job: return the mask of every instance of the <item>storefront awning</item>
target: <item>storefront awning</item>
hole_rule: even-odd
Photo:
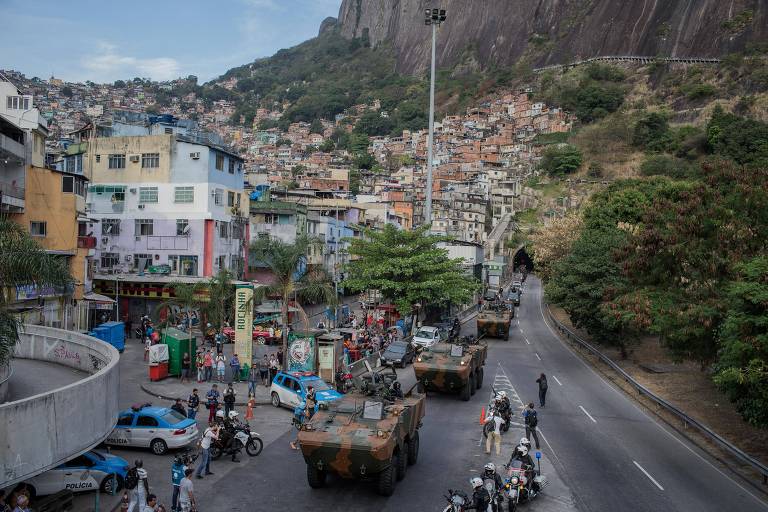
[[[95,293],[88,293],[83,296],[83,300],[104,303],[111,303],[109,304],[115,303],[115,300],[107,296]]]

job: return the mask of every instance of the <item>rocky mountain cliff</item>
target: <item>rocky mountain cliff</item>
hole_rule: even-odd
[[[424,8],[438,6],[447,10],[447,20],[440,29],[437,53],[439,66],[489,67],[495,65],[510,65],[525,57],[532,66],[565,63],[594,56],[629,55],[684,57],[714,57],[745,48],[746,43],[768,41],[768,0],[441,0],[343,0],[337,22],[344,37],[368,39],[373,46],[388,44],[396,50],[398,71],[419,74],[428,64],[430,29],[424,25]]]

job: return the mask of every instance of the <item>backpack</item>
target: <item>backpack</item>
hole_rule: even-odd
[[[136,488],[138,484],[139,480],[137,469],[136,467],[131,467],[128,471],[124,480],[124,488],[131,490]]]
[[[525,421],[528,427],[532,428],[536,428],[538,420],[536,411],[532,410],[528,410],[527,413]]]
[[[544,376],[544,378],[541,378],[541,381],[540,386],[541,390],[546,390],[548,389],[548,385],[547,380]]]

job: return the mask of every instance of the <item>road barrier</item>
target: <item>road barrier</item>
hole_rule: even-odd
[[[566,338],[575,342],[590,352],[616,372],[641,395],[643,395],[656,404],[681,420],[684,428],[691,426],[695,427],[701,434],[708,438],[735,458],[748,465],[763,476],[763,484],[768,484],[768,466],[750,456],[697,420],[689,416],[667,401],[656,395],[637,381],[616,363],[555,318],[547,304],[547,312],[550,320],[555,326]]]

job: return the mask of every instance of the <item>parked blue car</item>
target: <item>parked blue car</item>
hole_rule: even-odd
[[[108,494],[112,494],[122,489],[129,465],[126,460],[102,451],[92,450],[76,457],[55,468],[36,476],[24,483],[33,495],[45,495],[54,494],[63,490],[69,490],[75,493],[98,490]]]
[[[281,372],[277,373],[272,382],[271,389],[271,402],[276,407],[284,406],[292,409],[300,405],[304,400],[307,390],[310,386],[314,389],[317,401],[329,402],[344,396],[315,374],[310,372]]]

